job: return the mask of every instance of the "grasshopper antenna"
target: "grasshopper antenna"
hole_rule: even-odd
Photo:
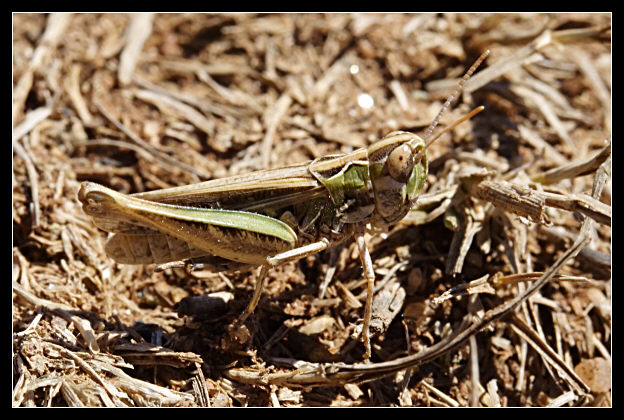
[[[482,53],[481,55],[469,69],[466,73],[460,80],[456,88],[447,99],[439,112],[436,117],[427,129],[423,137],[424,140],[427,140],[437,125],[438,125],[439,121],[444,113],[458,94],[460,93],[465,83],[484,60],[490,53],[489,49]],[[429,146],[430,142],[426,145]]]
[[[485,106],[479,106],[453,123],[447,127],[433,138],[431,140],[427,141],[425,147],[421,149],[418,153],[414,158],[416,162],[420,160],[426,151],[428,147],[432,144],[444,134],[454,128],[458,125],[471,118],[485,109]]]

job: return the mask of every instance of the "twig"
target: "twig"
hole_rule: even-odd
[[[478,351],[478,347],[475,334],[469,338],[470,356],[470,367],[471,387],[470,402],[470,406],[475,407],[479,407],[479,395],[480,379],[479,370]]]
[[[335,273],[337,268],[336,265],[341,252],[344,246],[343,244],[339,244],[339,245],[330,249],[330,258],[328,263],[328,267],[322,280],[319,286],[318,298],[323,299],[328,286],[331,282]]]
[[[30,183],[30,193],[32,198],[30,212],[31,210],[33,216],[31,225],[35,230],[39,225],[39,221],[41,218],[41,211],[39,205],[39,179],[35,166],[32,162],[28,153],[18,142],[13,142],[13,149],[24,162],[26,166],[26,172],[28,175],[28,179]]]
[[[192,385],[198,402],[200,406],[205,407],[210,407],[210,403],[209,394],[206,384],[206,382],[201,365],[202,364],[196,364],[196,369],[197,373],[192,380]]]
[[[262,111],[262,107],[257,102],[255,98],[242,91],[236,90],[222,86],[218,83],[202,68],[198,68],[195,72],[199,80],[205,83],[217,93],[222,98],[227,102],[238,107],[244,107],[253,110],[254,113],[260,114]]]
[[[156,149],[135,134],[128,128],[114,117],[111,113],[102,106],[96,98],[93,98],[93,103],[104,116],[120,130],[136,143],[137,146],[143,149],[152,156],[166,166],[170,168],[174,167],[192,173],[201,178],[206,179],[210,177],[192,166],[176,160]]]
[[[71,407],[85,407],[84,403],[80,399],[78,395],[78,391],[77,391],[72,383],[66,380],[62,380],[61,392],[66,403]]]
[[[409,103],[405,92],[402,87],[400,82],[397,80],[392,80],[389,85],[390,89],[395,96],[399,104],[400,108],[404,111],[409,111]]]
[[[45,308],[47,311],[54,312],[64,318],[73,323],[79,330],[83,339],[86,343],[87,347],[92,353],[96,353],[100,351],[96,338],[95,332],[92,327],[89,321],[72,313],[76,309],[68,305],[47,300],[36,296],[28,291],[21,285],[15,282],[14,281],[12,287],[14,292],[34,307],[38,307]]]
[[[262,169],[268,169],[270,165],[271,152],[273,141],[278,124],[286,114],[292,102],[292,97],[287,93],[285,93],[264,113],[263,118],[266,128],[266,132],[261,144],[261,159],[263,167]]]
[[[51,108],[47,107],[41,107],[29,112],[23,122],[13,130],[13,134],[12,141],[13,149],[24,162],[26,166],[27,174],[29,179],[31,191],[32,205],[31,211],[33,216],[32,221],[32,227],[36,229],[39,225],[40,219],[40,209],[38,187],[38,175],[36,169],[28,152],[19,142],[20,139],[51,114]]]
[[[470,194],[481,199],[489,202],[502,210],[516,214],[527,218],[532,221],[540,223],[547,221],[544,211],[545,205],[545,199],[536,191],[527,187],[513,184],[503,181],[494,181],[484,180],[480,182],[473,182],[470,186]]]
[[[81,63],[74,63],[71,67],[68,77],[65,78],[64,83],[64,87],[70,100],[78,115],[85,126],[91,126],[93,121],[93,117],[90,112],[84,98],[81,93],[79,85],[80,83],[80,73],[83,66]]]
[[[527,75],[526,77],[522,78],[519,83],[524,84],[528,87],[539,92],[546,97],[563,112],[558,112],[558,115],[585,122],[591,124],[586,115],[582,112],[572,107],[565,96],[552,85]]]
[[[559,208],[573,212],[579,212],[589,217],[602,224],[611,226],[611,206],[605,204],[589,196],[582,194],[571,194],[563,195],[545,192],[538,193],[543,197],[546,205]]]
[[[320,99],[324,97],[331,86],[346,70],[349,62],[353,59],[353,53],[348,53],[334,62],[317,80],[309,93],[308,102],[312,102],[312,99]]]
[[[12,117],[12,126],[14,126],[18,117],[22,111],[27,97],[31,89],[35,73],[39,71],[54,51],[64,32],[71,18],[71,14],[61,13],[54,13],[49,16],[45,30],[39,42],[37,47],[34,51],[28,67],[19,80],[14,90]]]
[[[612,117],[611,102],[611,94],[603,81],[594,65],[594,61],[581,49],[576,48],[572,50],[571,57],[576,63],[601,102],[601,108],[604,114],[605,131],[611,132],[611,121]]]
[[[461,272],[465,258],[473,241],[475,234],[481,230],[483,226],[483,222],[474,219],[468,210],[468,207],[462,202],[458,210],[457,214],[459,218],[459,225],[457,230],[454,234],[451,243],[446,263],[445,273],[449,275],[454,275]]]
[[[439,296],[432,298],[432,304],[437,305],[451,298],[466,295],[470,295],[480,293],[494,294],[495,292],[493,285],[497,285],[499,279],[495,278],[491,279],[487,274],[480,278],[451,288],[443,293]]]
[[[114,399],[109,402],[114,406],[127,406],[131,401],[127,394],[118,390],[95,371],[92,366],[90,366],[88,362],[82,359],[78,354],[63,347],[46,341],[45,345],[51,347],[63,356],[75,361],[78,366],[88,374],[105,389],[108,395]]]
[[[518,85],[512,85],[511,90],[518,95],[524,98],[531,104],[537,107],[544,118],[557,134],[560,139],[564,141],[570,150],[574,150],[574,144],[567,129],[563,125],[561,121],[546,98],[538,92],[524,86]]]
[[[493,379],[488,382],[486,386],[490,400],[490,405],[493,407],[500,407],[501,405],[500,398],[498,394],[498,387],[496,379]]]
[[[28,112],[28,113],[22,122],[18,126],[13,129],[12,136],[12,140],[13,144],[29,132],[36,126],[41,122],[46,119],[51,115],[52,110],[50,106],[43,106],[45,107],[40,107]]]
[[[454,407],[459,407],[460,405],[458,402],[446,394],[439,390],[434,386],[430,384],[425,380],[422,380],[420,383],[427,389],[449,406]]]
[[[573,389],[578,396],[584,396],[590,393],[590,389],[576,373],[559,356],[537,333],[520,318],[515,314],[511,316],[511,328],[530,345],[535,350],[539,353],[543,360],[555,369],[558,373]]]
[[[560,407],[566,404],[576,401],[578,397],[573,391],[569,391],[562,394],[556,398],[551,401],[548,405],[548,407]]]
[[[408,390],[408,386],[411,379],[412,371],[411,369],[406,369],[404,375],[401,387],[401,391],[399,395],[399,401],[408,403],[410,404],[401,404],[404,405],[411,405],[411,398]],[[403,318],[402,320],[402,324],[404,332],[406,345],[407,349],[406,349],[408,356],[411,352],[411,342],[410,337],[409,328],[407,324]]]
[[[464,94],[467,95],[477,90],[489,82],[499,77],[524,64],[525,60],[536,52],[555,41],[562,42],[570,42],[590,39],[598,36],[610,28],[610,25],[605,27],[595,27],[555,31],[547,30],[538,36],[530,43],[498,62],[491,65],[471,78],[464,86]]]
[[[525,60],[538,50],[551,42],[551,31],[545,31],[530,43],[502,60],[489,66],[472,77],[464,86],[464,95],[468,95],[477,90],[491,81],[509,72],[513,69],[522,65]]]
[[[560,153],[552,146],[538,135],[535,131],[523,125],[518,125],[518,129],[521,139],[525,141],[539,152],[543,154],[547,158],[559,165],[564,165],[568,163],[568,159]]]
[[[579,212],[603,224],[611,226],[611,207],[593,198],[583,194],[559,194],[539,191],[523,186],[501,181],[494,181],[484,180],[479,182],[473,182],[469,187],[470,194],[487,201],[504,210],[527,218],[532,221],[541,223],[548,222],[544,211],[546,206],[555,207],[573,212]]]
[[[540,173],[532,177],[532,180],[544,184],[553,184],[563,179],[572,178],[579,176],[586,175],[593,172],[599,168],[601,164],[607,160],[611,155],[611,139],[607,139],[607,144],[602,150],[593,156],[558,167],[545,172]]]
[[[152,25],[153,13],[141,13],[131,15],[131,20],[128,26],[126,35],[127,37],[127,42],[120,56],[118,71],[118,79],[122,87],[126,86],[132,81],[132,77],[143,46],[145,42],[152,32]]]
[[[135,93],[136,97],[142,100],[153,104],[162,109],[168,110],[174,113],[177,117],[185,119],[207,135],[209,139],[214,137],[214,121],[208,119],[198,111],[192,107],[181,102],[170,96],[148,90],[140,90]],[[213,142],[210,146],[219,152],[223,152],[227,149],[222,145],[217,142]]]
[[[221,117],[228,119],[239,119],[248,118],[250,115],[246,109],[218,104],[211,101],[200,100],[192,95],[162,87],[143,79],[135,74],[133,80],[137,85],[147,90],[160,94],[165,95],[190,105],[200,110],[205,113],[209,113]],[[197,70],[198,78],[203,70]]]

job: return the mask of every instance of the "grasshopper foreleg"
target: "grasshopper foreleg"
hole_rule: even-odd
[[[355,233],[355,239],[358,249],[363,269],[363,274],[366,280],[367,292],[362,329],[362,338],[365,348],[364,360],[369,361],[371,354],[370,335],[371,310],[373,301],[375,277],[372,261],[368,248],[366,244],[363,230]]]

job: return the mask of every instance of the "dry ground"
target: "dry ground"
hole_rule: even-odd
[[[75,15],[15,14],[13,22],[13,406],[394,406],[478,406],[611,405],[611,189],[610,172],[611,80],[610,15],[593,14],[407,14],[251,14]],[[361,367],[363,347],[354,335],[363,313],[365,289],[354,244],[272,270],[265,295],[248,324],[254,339],[239,348],[224,345],[225,328],[242,310],[253,292],[254,272],[213,272],[117,265],[102,250],[106,237],[83,212],[76,198],[81,181],[94,181],[128,194],[295,163],[365,146],[394,130],[424,131],[465,71],[486,48],[492,52],[440,123],[443,127],[479,104],[487,109],[432,146],[426,192],[412,213],[384,237],[369,237],[379,289],[375,314],[383,329],[373,342],[372,367]],[[195,306],[181,300],[210,294],[214,299]],[[319,285],[333,273],[323,297],[319,297]]]

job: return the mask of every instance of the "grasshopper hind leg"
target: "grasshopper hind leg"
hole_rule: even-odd
[[[254,293],[244,312],[238,318],[229,328],[230,338],[240,342],[247,342],[251,337],[249,331],[245,328],[244,323],[254,311],[261,297],[266,281],[266,276],[270,268],[278,266],[291,261],[295,261],[317,253],[328,248],[331,242],[324,238],[319,241],[311,244],[290,250],[267,258],[267,263],[261,266],[256,282]],[[371,312],[374,289],[375,275],[373,267],[372,260],[365,241],[363,232],[357,232],[355,236],[362,264],[367,286],[367,294],[362,331],[362,339],[365,349],[364,360],[368,361],[371,356],[370,333]]]
[[[253,296],[242,314],[238,318],[233,325],[233,329],[239,326],[242,326],[247,319],[254,311],[259,301],[266,282],[266,277],[268,270],[268,265],[261,265],[257,278]]]
[[[244,311],[233,324],[229,327],[230,337],[239,342],[247,342],[251,337],[248,331],[244,326],[245,322],[254,311],[257,306],[262,294],[266,281],[266,277],[269,269],[293,261],[297,261],[308,256],[313,255],[328,248],[330,244],[329,240],[322,238],[322,240],[281,253],[271,257],[267,257],[266,264],[261,266],[256,281],[254,293],[250,301]]]

